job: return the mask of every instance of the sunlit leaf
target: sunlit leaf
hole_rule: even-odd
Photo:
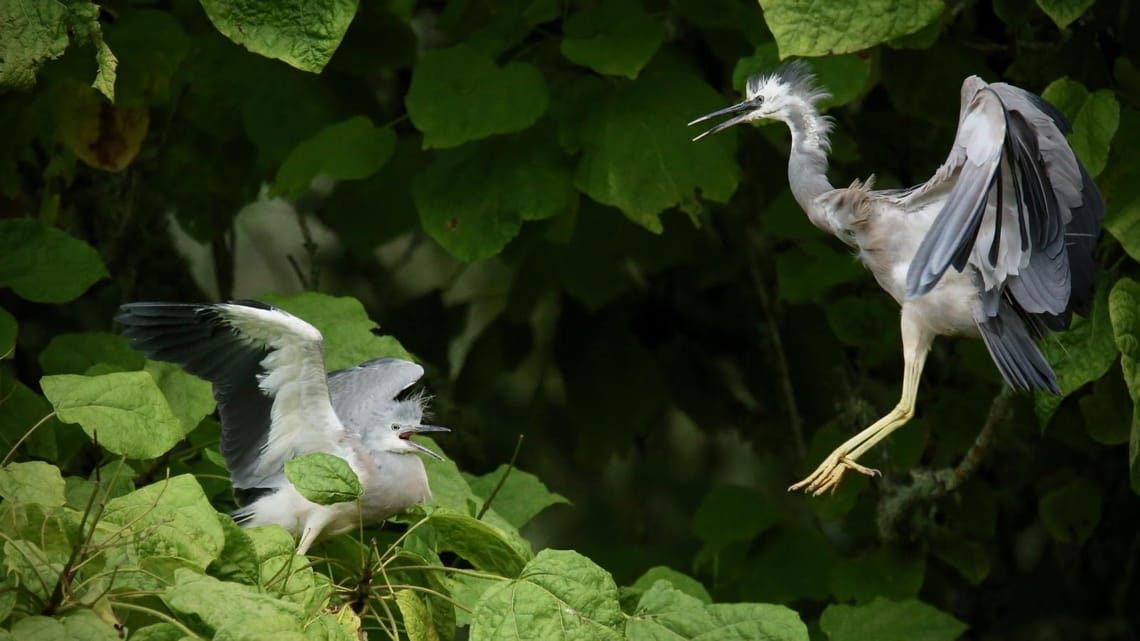
[[[707,604],[676,589],[661,581],[643,595],[634,614],[627,622],[625,628],[626,638],[635,641],[655,641],[664,639],[702,641],[717,639],[728,641],[743,641],[757,639],[772,641],[808,641],[808,629],[795,611],[780,605],[751,603],[719,604]]]
[[[291,459],[285,463],[285,475],[303,497],[320,505],[329,505],[356,500],[364,495],[364,489],[353,470],[345,460],[334,455],[321,452],[316,452]]]
[[[280,60],[301,70],[317,73],[323,70],[342,40],[357,10],[357,0],[202,0],[201,4],[210,20],[219,31],[235,42],[255,53]]]
[[[78,423],[91,439],[113,453],[141,459],[158,457],[169,450],[183,438],[184,434],[181,423],[174,414],[151,376],[145,372],[122,372],[93,376],[61,375],[42,377],[41,384],[45,395],[53,405],[60,420],[67,423]]]
[[[12,463],[0,468],[0,497],[7,501],[38,504],[48,507],[59,507],[65,504],[65,484],[58,467],[42,461],[29,461]]]
[[[225,535],[217,517],[217,513],[209,503],[196,479],[189,475],[180,475],[147,486],[108,502],[103,517],[107,523],[114,524],[137,536],[140,554],[174,556],[190,562],[203,569],[218,557],[225,545]]]
[[[844,0],[817,0],[808,4],[795,0],[760,0],[765,19],[779,46],[781,58],[795,55],[816,56],[860,51],[894,38],[918,31],[941,15],[945,5],[938,0],[876,0],[861,4],[857,12]]]
[[[472,615],[471,641],[507,641],[527,639],[546,639],[552,641],[578,639],[618,640],[623,637],[617,630],[623,618],[618,602],[617,588],[609,574],[587,558],[573,551],[544,550],[523,568],[517,579],[491,586],[484,594]]]

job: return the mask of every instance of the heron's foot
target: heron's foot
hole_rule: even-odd
[[[834,492],[848,469],[870,476],[882,476],[879,470],[858,464],[853,460],[848,458],[846,453],[841,453],[837,451],[828,456],[814,472],[803,480],[789,487],[787,491],[798,491],[802,490],[815,496],[819,496],[828,491]]]

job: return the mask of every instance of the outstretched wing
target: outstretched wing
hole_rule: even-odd
[[[178,364],[188,372],[211,382],[223,425],[221,449],[236,488],[254,488],[273,484],[272,477],[279,477],[286,460],[303,453],[328,450],[344,430],[330,403],[323,354],[322,337],[317,328],[281,310],[256,302],[242,302],[220,304],[132,303],[121,306],[116,317],[132,346],[153,359]]]
[[[975,76],[963,82],[959,128],[949,157],[929,181],[900,198],[912,203],[925,198],[945,198],[944,203],[909,265],[906,296],[911,300],[932,290],[950,265],[960,271],[970,264],[981,276],[982,317],[977,320],[986,343],[1008,382],[1015,386],[1056,390],[1054,377],[1038,351],[1030,337],[1046,328],[1067,328],[1073,311],[1087,314],[1095,281],[1093,253],[1104,209],[1101,194],[1063,136],[1071,127],[1062,114],[1036,95],[1003,83],[987,84]]]
[[[385,358],[369,361],[357,366],[329,373],[328,382],[333,408],[347,429],[362,436],[376,419],[390,410],[397,395],[412,386],[423,376],[424,369],[416,363],[394,358]]]

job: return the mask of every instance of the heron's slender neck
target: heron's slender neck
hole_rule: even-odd
[[[794,104],[785,119],[792,135],[792,144],[789,159],[788,173],[790,187],[796,200],[815,225],[826,231],[831,231],[829,222],[822,219],[825,213],[817,211],[814,202],[817,196],[833,189],[826,175],[828,166],[827,153],[829,147],[828,124],[824,119],[813,107],[806,103]]]

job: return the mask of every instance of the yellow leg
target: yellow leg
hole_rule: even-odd
[[[904,377],[900,402],[889,413],[839,446],[805,479],[789,487],[789,491],[803,490],[817,496],[828,490],[835,491],[848,468],[872,476],[880,474],[877,470],[858,464],[856,460],[879,442],[904,425],[913,417],[918,386],[925,360],[934,336],[916,316],[911,309],[904,305],[902,312],[901,328],[904,357]]]

